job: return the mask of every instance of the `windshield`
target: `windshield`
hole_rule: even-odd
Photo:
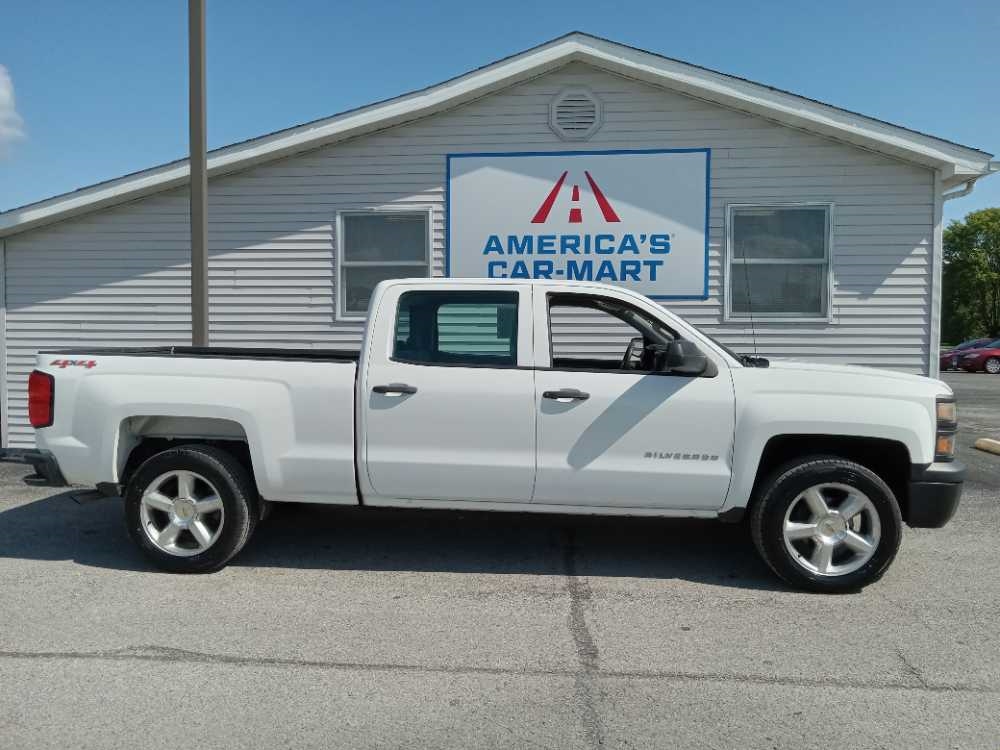
[[[711,341],[726,353],[746,367],[752,367],[767,368],[770,364],[769,360],[762,356],[742,354],[736,352],[712,336],[699,329],[700,333]]]
[[[741,362],[746,355],[742,355],[736,352],[721,342],[716,338],[699,329],[700,333],[711,341],[717,346],[730,356]]]

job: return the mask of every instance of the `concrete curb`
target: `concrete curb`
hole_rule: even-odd
[[[1000,440],[998,440],[987,438],[980,438],[974,442],[974,447],[980,450],[998,455],[1000,455]]]

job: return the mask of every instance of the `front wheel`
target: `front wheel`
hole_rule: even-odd
[[[767,483],[753,508],[750,521],[754,543],[766,563],[784,580],[796,587],[817,592],[834,593],[856,590],[879,579],[886,571],[896,555],[902,537],[902,518],[896,498],[889,487],[872,471],[852,461],[822,457],[801,460],[784,466]]]
[[[985,371],[990,374],[1000,374],[1000,358],[995,357],[991,357],[985,361],[984,367]]]
[[[188,445],[161,452],[146,460],[137,470],[128,483],[125,495],[125,511],[129,534],[140,549],[160,568],[177,573],[211,572],[221,568],[243,548],[259,517],[259,501],[254,483],[240,462],[228,452],[210,446]]]

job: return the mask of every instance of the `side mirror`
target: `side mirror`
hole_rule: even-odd
[[[698,348],[693,341],[682,340],[675,340],[668,343],[657,356],[657,370],[673,374],[688,376],[713,375],[709,370],[715,370],[711,362]]]

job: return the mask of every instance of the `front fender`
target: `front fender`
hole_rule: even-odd
[[[925,405],[911,398],[879,395],[790,392],[756,393],[741,406],[738,401],[734,458],[734,480],[723,510],[746,507],[749,502],[765,447],[772,438],[789,435],[800,435],[874,438],[898,442],[907,448],[911,463],[930,463],[933,459],[934,425],[932,415]]]

